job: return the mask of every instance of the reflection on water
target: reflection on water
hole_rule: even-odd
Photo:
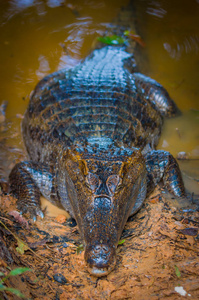
[[[50,69],[49,64],[49,63],[46,57],[42,55],[40,55],[38,59],[39,63],[39,67],[36,71],[36,74],[38,78],[38,80],[42,79],[42,78],[48,74],[49,74]]]
[[[127,4],[128,0],[91,1],[87,0],[82,1],[78,0],[73,1],[55,0],[11,0],[7,1],[0,0],[0,28],[1,32],[0,39],[1,46],[0,51],[1,68],[0,73],[0,104],[4,99],[9,102],[7,111],[9,119],[13,121],[12,132],[19,130],[20,120],[15,116],[24,113],[28,103],[28,96],[38,81],[45,75],[62,68],[68,68],[74,66],[90,51],[97,36],[101,35],[119,11],[121,6]],[[159,147],[170,151],[176,156],[179,151],[184,151],[188,153],[189,158],[199,159],[198,140],[198,99],[199,95],[198,82],[199,50],[199,2],[193,0],[189,1],[137,0],[137,17],[138,29],[141,28],[142,36],[146,44],[146,51],[148,56],[149,70],[149,76],[157,80],[166,87],[172,97],[183,112],[182,116],[166,122],[163,134],[160,141]],[[10,144],[15,145],[21,141],[20,137],[10,140]]]
[[[172,43],[165,42],[164,45],[165,50],[168,52],[171,57],[171,58],[180,59],[183,53],[184,52],[188,54],[195,52],[195,54],[198,54],[199,48],[199,36],[195,35],[186,37],[184,37],[180,44],[179,41],[177,44],[174,40],[174,45],[170,44]]]
[[[147,14],[160,18],[163,18],[167,13],[167,11],[161,7],[161,3],[157,1],[151,1],[153,2],[149,2],[146,10]]]

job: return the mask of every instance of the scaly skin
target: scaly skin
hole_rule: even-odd
[[[175,115],[177,108],[164,88],[155,81],[141,74],[130,71],[128,66],[133,63],[133,57],[124,46],[106,46],[101,49],[97,49],[78,66],[68,71],[62,70],[46,77],[38,84],[32,96],[22,124],[24,142],[29,155],[30,161],[20,163],[15,166],[10,175],[11,190],[18,199],[18,207],[24,213],[28,212],[35,219],[37,215],[42,216],[39,197],[41,193],[53,203],[69,212],[76,219],[85,247],[85,259],[90,273],[99,277],[107,274],[113,269],[116,262],[116,250],[122,231],[129,216],[135,213],[140,208],[149,192],[162,180],[165,186],[174,196],[182,197],[186,194],[177,162],[169,152],[155,150],[161,131],[164,116]]]

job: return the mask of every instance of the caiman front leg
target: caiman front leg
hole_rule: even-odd
[[[168,93],[164,87],[156,81],[155,80],[140,73],[133,73],[133,78],[135,82],[135,84],[138,90],[140,90],[140,93],[142,93],[147,101],[152,104],[152,105],[155,109],[159,111],[162,116],[171,117],[176,115],[176,114],[180,112],[175,103],[170,97]]]
[[[157,184],[162,180],[163,180],[164,185],[170,193],[177,197],[185,197],[186,195],[185,189],[182,178],[180,170],[177,162],[175,159],[169,152],[161,150],[154,150],[144,155],[144,157],[146,162],[147,176],[147,194],[151,193]]]
[[[53,175],[49,168],[43,164],[36,163],[29,161],[27,162],[22,162],[17,164],[12,170],[9,176],[10,185],[11,189],[11,193],[18,199],[17,204],[19,210],[23,213],[29,213],[33,220],[36,220],[36,217],[39,216],[44,217],[43,213],[40,207],[40,194],[42,193],[45,197],[49,199],[52,195],[53,191],[52,189],[53,185]]]

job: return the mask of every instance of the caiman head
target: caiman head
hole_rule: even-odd
[[[85,259],[89,272],[98,277],[106,275],[114,268],[116,261],[116,250],[122,231],[129,216],[133,213],[140,207],[146,196],[146,172],[144,159],[140,152],[136,149],[127,157],[116,157],[108,158],[102,155],[94,156],[78,155],[71,152],[68,153],[65,166],[66,170],[65,175],[66,187],[71,206],[81,234],[84,242],[85,250]]]

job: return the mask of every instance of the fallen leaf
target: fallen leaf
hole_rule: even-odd
[[[121,37],[116,35],[111,35],[113,36],[105,36],[96,38],[99,39],[97,40],[105,44],[112,45],[118,45],[123,44],[125,43],[125,39]]]
[[[185,235],[193,236],[197,236],[198,232],[198,228],[187,228],[180,230],[181,233]]]
[[[84,249],[84,248],[83,244],[80,244],[77,248],[76,250],[77,254],[80,254]]]
[[[20,254],[25,254],[23,253],[29,249],[29,247],[25,244],[21,241],[22,240],[17,239],[18,248],[17,246],[16,251]]]
[[[176,275],[179,279],[181,276],[181,274],[178,267],[176,265],[174,266]]]
[[[130,31],[125,31],[124,34],[125,35],[129,37],[130,39],[134,40],[140,45],[143,47],[147,46],[146,45],[145,43],[140,36],[135,33],[136,32]]]
[[[25,267],[18,267],[20,268],[16,268],[10,271],[9,276],[13,276],[20,275],[27,271],[30,271],[32,269]]]
[[[118,244],[119,245],[125,244],[123,243],[127,240],[125,239],[123,239],[119,241]]]

